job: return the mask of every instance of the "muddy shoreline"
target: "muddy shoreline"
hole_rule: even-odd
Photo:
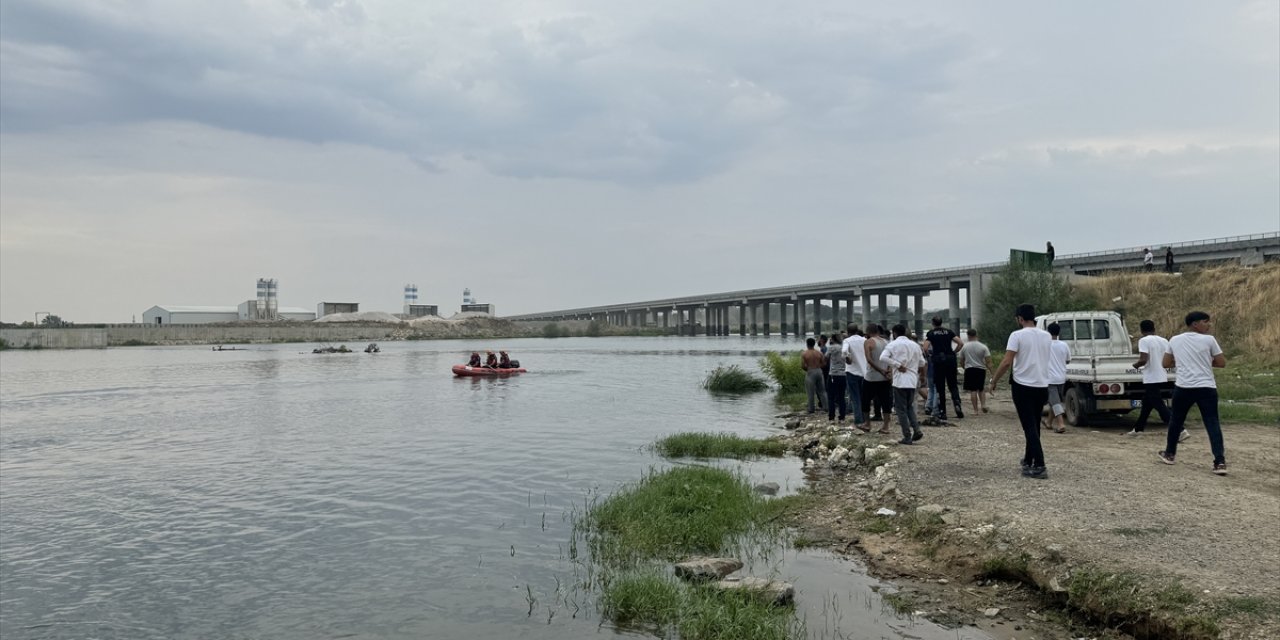
[[[812,502],[789,522],[809,544],[860,558],[875,576],[899,584],[899,608],[949,626],[970,624],[1003,638],[1280,638],[1280,561],[1271,531],[1280,525],[1280,477],[1273,471],[1280,458],[1280,429],[1261,425],[1228,425],[1226,437],[1233,475],[1221,479],[1193,461],[1209,455],[1202,430],[1180,450],[1180,466],[1161,466],[1153,453],[1163,442],[1162,428],[1138,439],[1120,436],[1128,425],[1076,428],[1065,434],[1043,434],[1051,476],[1047,481],[1021,478],[1017,464],[1023,437],[1007,395],[992,402],[992,413],[956,421],[956,427],[925,427],[926,438],[913,446],[895,445],[893,435],[862,434],[829,422],[825,415],[783,414],[774,421],[791,452],[806,458]],[[883,507],[897,515],[873,515]]]

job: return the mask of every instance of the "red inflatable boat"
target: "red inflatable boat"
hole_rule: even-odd
[[[464,377],[504,377],[526,372],[526,368],[497,368],[475,367],[464,365],[454,365],[451,370],[455,376]]]

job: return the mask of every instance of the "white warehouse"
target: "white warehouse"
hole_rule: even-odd
[[[207,306],[161,305],[154,306],[143,313],[143,323],[155,325],[184,324],[201,324],[252,320],[256,301],[248,301],[238,306]],[[310,321],[315,319],[315,312],[295,307],[279,307],[277,312],[281,320]]]

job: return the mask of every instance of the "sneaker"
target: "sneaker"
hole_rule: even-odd
[[[1029,467],[1021,473],[1025,477],[1036,479],[1046,479],[1049,477],[1046,468],[1042,466],[1036,467]]]
[[[1189,431],[1184,429],[1179,435],[1178,438],[1179,443],[1185,442],[1191,438]]]
[[[1215,463],[1213,466],[1212,472],[1217,475],[1223,476],[1227,475],[1227,469],[1225,463]]]
[[[1133,437],[1139,436],[1143,435],[1144,431],[1133,429],[1123,434],[1123,435]]]
[[[1167,453],[1163,451],[1159,451],[1158,455],[1160,459],[1164,464],[1171,465],[1175,465],[1175,456],[1166,454]]]
[[[1025,475],[1031,467],[1029,463],[1024,459],[1020,459],[1020,467],[1022,471]]]
[[[959,407],[957,407],[955,413],[955,417],[958,419],[962,419],[965,417],[963,412],[962,411]]]
[[[911,445],[915,443],[910,439],[906,438],[905,438],[898,442],[898,444],[903,445]]]
[[[913,442],[914,441],[918,441],[922,439],[923,439],[924,435],[922,431],[915,431],[912,437]]]
[[[982,413],[984,413],[984,414],[989,412],[988,408],[985,406],[984,405],[981,409]]]

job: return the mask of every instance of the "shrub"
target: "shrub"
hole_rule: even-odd
[[[770,352],[765,355],[760,362],[761,369],[777,385],[780,394],[801,393],[805,392],[805,373],[801,364],[801,357],[799,353],[788,353]]]
[[[713,392],[726,393],[752,393],[766,390],[769,386],[764,379],[752,373],[746,371],[735,365],[719,366],[706,377],[702,384],[703,388]]]
[[[1028,303],[1035,305],[1037,314],[1045,314],[1066,311],[1096,309],[1099,305],[1094,295],[1076,288],[1065,277],[1046,268],[1029,267],[1012,262],[995,274],[982,302],[982,321],[978,330],[987,344],[998,346],[1005,344],[1010,333],[1018,328],[1012,317],[1018,305]]]
[[[561,327],[557,323],[552,322],[543,326],[542,335],[545,338],[557,338],[562,337]]]
[[[785,453],[786,445],[779,440],[763,439],[750,439],[727,433],[681,433],[663,438],[655,444],[655,450],[667,457],[728,458],[746,458],[763,455],[780,456]]]

